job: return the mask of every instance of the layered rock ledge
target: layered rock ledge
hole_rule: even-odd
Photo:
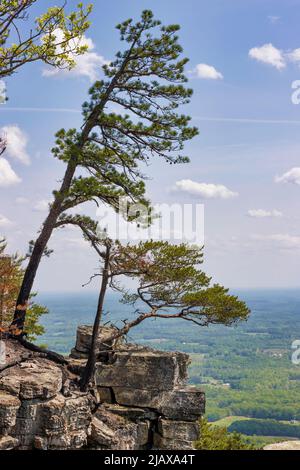
[[[203,392],[197,388],[186,386],[189,356],[183,353],[159,351],[119,341],[111,343],[107,342],[111,330],[107,328],[102,329],[98,342],[98,360],[94,376],[94,383],[88,393],[81,393],[78,388],[79,376],[85,364],[91,342],[91,326],[78,327],[76,344],[68,360],[67,366],[61,366],[45,358],[42,354],[29,352],[16,341],[10,340],[6,342],[6,365],[0,367],[0,450],[61,449],[130,450],[153,449],[192,449],[199,432],[198,420],[203,415],[205,406],[205,397]]]

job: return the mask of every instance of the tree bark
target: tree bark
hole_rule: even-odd
[[[65,174],[63,182],[47,217],[44,223],[40,234],[36,241],[27,267],[25,271],[19,294],[17,300],[13,321],[10,328],[12,333],[19,333],[23,331],[28,303],[30,295],[38,268],[42,257],[53,231],[58,218],[62,210],[62,206],[64,199],[66,193],[70,187],[76,168],[76,162],[71,159],[68,164]]]
[[[43,225],[42,230],[34,246],[29,263],[26,269],[16,304],[13,321],[10,327],[11,333],[19,336],[23,334],[24,327],[29,299],[38,268],[45,249],[54,229],[60,213],[61,215],[64,198],[70,187],[76,170],[77,164],[76,157],[71,158],[67,167],[63,182],[52,206],[48,216]],[[134,46],[138,38],[135,38],[120,68],[116,74],[112,79],[100,101],[94,108],[85,123],[81,134],[81,138],[79,144],[79,149],[82,149],[89,137],[90,132],[97,125],[99,116],[104,109],[115,87],[118,86],[118,82],[124,72],[129,60]]]
[[[62,212],[63,203],[66,195],[71,185],[77,166],[76,158],[71,158],[68,163],[62,184],[48,215],[44,223],[40,234],[35,243],[30,259],[24,274],[23,280],[17,300],[14,316],[10,329],[12,334],[19,335],[23,333],[29,299],[32,288],[40,262],[49,240],[52,234],[59,216]],[[96,124],[98,115],[103,109],[108,99],[108,94],[94,109],[86,122],[81,135],[81,140],[78,147],[82,149],[88,138],[91,131]]]
[[[92,341],[87,363],[84,370],[82,375],[80,387],[81,391],[85,392],[87,389],[92,377],[94,370],[97,357],[97,352],[96,352],[99,333],[103,310],[104,301],[108,283],[109,278],[109,274],[108,270],[109,266],[110,251],[110,247],[108,244],[106,248],[105,261],[104,266],[98,303],[96,316],[94,321],[92,337]]]

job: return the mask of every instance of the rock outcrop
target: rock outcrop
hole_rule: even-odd
[[[97,450],[178,449],[192,449],[199,432],[198,421],[204,410],[205,398],[203,392],[196,388],[185,386],[189,361],[188,355],[177,352],[169,353],[126,343],[121,340],[110,342],[108,340],[111,330],[107,328],[102,329],[98,344],[98,360],[94,376],[94,383],[88,393],[81,393],[78,389],[79,376],[85,364],[91,342],[91,327],[81,325],[77,332],[77,341],[65,368],[45,358],[42,354],[29,352],[16,341],[8,340],[6,346],[6,365],[0,368],[0,450],[25,449],[70,449],[91,448]]]

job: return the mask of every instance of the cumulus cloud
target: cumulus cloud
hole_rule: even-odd
[[[286,234],[278,233],[280,234],[258,235],[254,235],[253,234],[252,239],[259,241],[272,242],[276,247],[286,249],[300,249],[300,236],[296,236],[285,233]]]
[[[8,125],[10,126],[5,126],[1,128],[1,134],[5,137],[6,143],[6,155],[17,160],[18,160],[24,164],[28,165],[30,162],[30,158],[27,151],[28,138],[24,131],[23,131],[16,125]]]
[[[278,183],[291,183],[295,184],[300,185],[300,167],[294,167],[282,175],[280,176],[276,176],[275,178],[275,182]]]
[[[278,217],[282,217],[283,213],[275,209],[270,211],[262,209],[251,209],[247,211],[248,216],[255,218],[263,218]]]
[[[0,160],[0,187],[7,187],[21,182],[21,180],[11,167],[9,163],[6,159],[2,158]]]
[[[198,78],[203,79],[209,79],[214,80],[223,79],[223,75],[218,71],[217,71],[215,67],[207,64],[201,63],[199,65],[198,63],[192,73]]]
[[[223,199],[227,199],[232,198],[238,196],[238,193],[233,191],[229,190],[226,186],[206,183],[200,183],[193,181],[189,179],[185,179],[176,182],[175,186],[175,190],[187,193],[193,196],[198,196],[207,199],[218,198]]]
[[[289,60],[292,62],[296,63],[300,62],[300,48],[297,48],[292,51],[287,55]]]
[[[48,210],[49,209],[49,205],[50,201],[44,199],[39,201],[33,206],[33,210],[37,212],[44,212]]]
[[[260,47],[255,47],[249,50],[249,56],[254,59],[260,62],[273,66],[279,70],[285,68],[286,63],[283,51],[274,47],[271,43],[267,43]]]
[[[9,219],[4,216],[0,214],[0,227],[7,227],[11,225],[12,225],[12,223]]]
[[[42,75],[46,77],[57,76],[87,76],[92,83],[98,78],[99,74],[99,70],[103,65],[108,63],[108,61],[104,59],[104,57],[98,54],[94,50],[95,46],[92,40],[84,35],[80,40],[71,39],[70,43],[70,47],[74,49],[75,43],[79,47],[83,46],[87,46],[87,52],[84,54],[76,56],[77,55],[72,54],[72,58],[76,63],[75,67],[70,70],[66,69],[61,69],[53,67],[49,68],[45,68],[42,72]],[[56,36],[58,43],[62,41],[64,36],[62,30],[58,29],[54,33]],[[59,47],[57,47],[57,48],[59,52]]]

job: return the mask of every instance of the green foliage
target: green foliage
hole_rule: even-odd
[[[295,437],[300,438],[300,424],[295,424],[279,422],[275,420],[261,419],[251,419],[249,420],[239,420],[234,422],[229,426],[228,430],[242,433],[246,435],[280,436],[284,436]]]
[[[178,107],[188,103],[193,91],[183,85],[187,82],[183,69],[188,59],[181,58],[182,49],[178,42],[176,33],[179,29],[178,25],[164,26],[153,18],[152,12],[144,10],[140,21],[134,24],[132,20],[128,20],[117,27],[120,32],[121,40],[129,45],[117,53],[114,61],[103,67],[105,79],[95,83],[89,91],[90,101],[83,104],[84,125],[80,131],[73,129],[67,130],[61,129],[56,136],[56,146],[53,150],[54,156],[76,168],[84,173],[75,177],[64,194],[55,193],[55,197],[63,199],[62,210],[66,210],[88,201],[92,201],[109,204],[117,211],[121,210],[120,201],[126,199],[129,205],[124,216],[133,221],[137,216],[131,211],[132,204],[137,203],[147,208],[150,202],[145,198],[145,176],[139,168],[141,163],[147,163],[151,157],[161,157],[170,164],[187,162],[188,158],[181,154],[185,142],[197,135],[198,129],[189,125],[190,117],[177,112]],[[119,112],[111,112],[112,107],[117,108]]]
[[[113,247],[111,264],[113,273],[124,273],[138,281],[137,294],[124,293],[123,302],[134,304],[141,301],[151,309],[154,316],[164,318],[180,318],[194,323],[200,326],[211,324],[219,324],[231,325],[241,320],[246,320],[249,314],[249,310],[246,305],[235,296],[230,295],[227,289],[219,285],[211,285],[211,279],[199,268],[203,261],[203,248],[186,244],[173,245],[167,242],[159,241],[146,241],[133,246],[129,244],[124,246],[118,243]],[[137,311],[142,311],[144,307],[137,304]]]
[[[52,6],[43,14],[31,21],[37,0],[1,0],[0,7],[0,79],[9,76],[24,64],[39,60],[55,67],[64,68],[71,68],[75,65],[74,56],[85,53],[88,48],[81,39],[89,24],[87,19],[92,8],[89,4],[85,9],[82,3],[77,4],[77,10],[67,14],[65,6]]]
[[[43,326],[39,323],[41,316],[47,314],[49,309],[36,303],[31,301],[29,308],[28,307],[25,323],[25,331],[27,335],[27,339],[30,341],[36,341],[37,337],[44,334],[45,330]],[[31,294],[31,298],[35,297],[35,293]]]
[[[231,433],[227,431],[226,427],[217,427],[207,422],[204,418],[200,420],[200,436],[199,440],[195,444],[195,448],[198,450],[254,450],[253,446],[252,446],[239,434],[235,432]]]
[[[24,272],[22,265],[24,258],[22,258],[17,255],[10,256],[5,254],[6,248],[6,244],[5,240],[0,240],[0,326],[4,331],[10,324],[13,317],[15,304],[18,293],[22,280]],[[35,340],[37,336],[44,334],[44,328],[39,323],[40,317],[49,311],[44,307],[31,301],[27,313],[25,326],[25,330],[28,335],[29,340]],[[36,294],[32,294],[31,299],[35,297]]]

